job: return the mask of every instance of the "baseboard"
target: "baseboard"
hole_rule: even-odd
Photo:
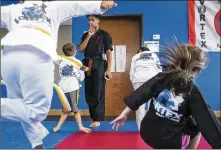
[[[51,109],[48,114],[48,116],[60,116],[62,113],[62,109]],[[89,110],[87,109],[80,109],[79,111],[82,117],[83,116],[89,116]],[[71,113],[70,116],[74,116],[74,113]]]
[[[51,109],[48,115],[49,116],[60,116],[62,114],[62,110],[60,109]],[[79,111],[82,117],[83,116],[89,116],[89,112],[88,109],[80,109]],[[215,113],[217,117],[221,117],[221,111],[214,111],[214,113]],[[70,116],[73,116],[75,114],[71,113]]]

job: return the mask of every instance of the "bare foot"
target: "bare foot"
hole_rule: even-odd
[[[81,130],[79,131],[86,133],[91,133],[91,129],[83,127],[82,127],[78,129]]]
[[[55,133],[60,131],[60,128],[56,127],[54,127],[53,130],[54,134]]]
[[[96,127],[100,126],[100,122],[92,122],[92,124],[88,127]]]

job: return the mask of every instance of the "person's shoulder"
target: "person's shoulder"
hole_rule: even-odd
[[[88,31],[84,31],[86,32],[83,32],[83,36],[86,36],[88,33]]]
[[[23,7],[23,5],[21,4],[11,4],[7,5],[1,6],[1,9],[13,9]]]
[[[136,54],[132,57],[132,61],[133,60],[137,59],[140,55],[140,53]]]
[[[150,52],[153,57],[158,57],[158,55],[154,52]]]
[[[189,84],[191,84],[190,88],[191,87],[190,91],[191,89],[191,92],[200,92],[200,88],[199,87],[195,81],[193,81]]]
[[[101,29],[100,28],[101,33],[103,33],[105,35],[110,36],[110,33],[108,31]]]
[[[109,34],[109,32],[105,30],[101,29],[100,30],[101,32]]]

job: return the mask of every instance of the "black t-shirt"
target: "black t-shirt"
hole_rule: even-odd
[[[102,56],[100,55],[104,52],[105,54],[107,50],[111,50],[111,51],[113,50],[112,45],[112,39],[109,33],[99,28],[97,32],[92,36],[90,38],[86,47],[84,51],[84,55],[85,57]],[[84,41],[88,34],[88,32],[84,33],[81,39],[81,43],[80,44]]]
[[[201,132],[204,137],[210,145],[214,148],[221,148],[221,135],[220,122],[216,117],[214,113],[205,101],[203,96],[197,86],[193,82],[190,89],[187,93],[175,97],[169,89],[163,86],[159,92],[158,90],[162,83],[167,80],[168,76],[164,73],[160,73],[145,83],[128,97],[123,100],[129,108],[134,111],[138,109],[138,107],[152,99],[149,111],[146,114],[142,122],[140,134],[145,142],[154,148],[181,148],[182,140],[181,141],[183,132],[186,127],[185,120],[191,115],[195,119],[197,126],[197,131]]]

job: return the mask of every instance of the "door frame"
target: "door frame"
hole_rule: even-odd
[[[141,38],[140,42],[140,46],[144,46],[144,42],[143,31],[143,19],[144,21],[143,16],[145,15],[141,14],[104,14],[99,18],[104,19],[127,19],[131,20],[135,19],[139,20],[140,24],[140,37],[141,35],[140,40]]]

